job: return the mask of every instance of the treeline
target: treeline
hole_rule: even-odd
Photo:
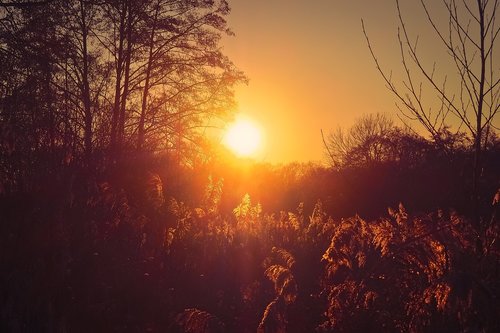
[[[379,114],[369,114],[357,120],[351,128],[341,128],[325,137],[325,160],[329,165],[323,166],[312,163],[291,163],[283,165],[275,165],[245,161],[236,161],[229,156],[222,156],[199,168],[190,177],[193,185],[198,183],[198,193],[209,175],[214,182],[223,182],[222,208],[228,214],[246,192],[257,202],[262,203],[266,211],[277,213],[281,210],[293,210],[300,201],[312,208],[319,198],[330,217],[341,218],[359,214],[367,218],[376,218],[386,213],[387,207],[403,202],[407,208],[414,212],[427,212],[442,208],[453,208],[473,219],[477,216],[482,220],[487,220],[491,214],[492,197],[500,186],[498,167],[500,163],[500,141],[495,131],[491,128],[483,142],[481,177],[478,182],[477,200],[473,200],[472,170],[474,166],[474,142],[463,133],[453,133],[447,129],[440,132],[440,140],[426,138],[409,129],[398,126],[387,116]],[[179,193],[181,199],[188,201],[190,196]]]
[[[331,167],[347,177],[361,180],[373,200],[377,201],[376,206],[383,204],[382,198],[391,198],[390,193],[395,193],[402,201],[412,205],[417,209],[422,210],[446,207],[461,207],[463,212],[468,214],[478,221],[491,204],[491,197],[500,186],[498,167],[500,163],[500,141],[494,127],[488,125],[482,133],[481,141],[481,164],[480,177],[476,179],[471,175],[478,164],[475,160],[477,152],[475,139],[463,132],[444,127],[438,131],[429,139],[416,132],[411,128],[395,124],[391,118],[383,114],[369,114],[359,118],[351,128],[339,128],[324,138],[324,144]],[[369,197],[363,197],[362,188],[357,184],[357,191],[369,206]],[[386,206],[394,203],[386,200]]]
[[[90,164],[94,161],[114,161],[125,153],[158,152],[169,152],[180,159],[203,156],[204,139],[199,128],[218,125],[230,116],[234,105],[232,86],[245,80],[244,76],[222,52],[219,43],[223,35],[231,34],[225,19],[231,9],[226,1],[117,0],[103,1],[76,0],[66,1],[53,0],[38,4],[19,1],[0,5],[0,123],[1,171],[11,183],[17,182],[21,173],[31,171],[34,165],[39,168],[48,163],[55,165],[69,163],[74,160],[82,164]]]

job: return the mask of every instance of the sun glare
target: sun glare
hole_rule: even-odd
[[[262,143],[262,135],[258,126],[248,119],[239,119],[229,127],[225,135],[224,140],[225,145],[227,146],[236,154],[243,157],[248,157],[256,153]]]

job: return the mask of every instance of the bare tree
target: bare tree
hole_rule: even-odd
[[[231,34],[226,21],[230,8],[226,0],[209,1],[153,0],[52,0],[43,5],[26,5],[35,1],[0,1],[0,82],[0,123],[10,134],[10,141],[17,139],[24,152],[55,151],[69,158],[98,156],[108,148],[113,159],[133,147],[145,152],[179,152],[185,160],[199,151],[205,136],[203,132],[208,125],[217,124],[230,117],[234,109],[234,85],[246,79],[219,47],[222,35]],[[24,133],[33,133],[26,138]]]
[[[197,129],[205,129],[209,119],[218,118],[224,119],[232,108],[233,96],[231,87],[238,82],[246,80],[244,76],[222,52],[218,45],[221,35],[230,34],[225,18],[229,13],[229,4],[224,0],[209,2],[191,2],[187,3],[169,0],[155,0],[146,8],[141,28],[142,33],[140,49],[142,56],[136,65],[137,81],[137,100],[141,101],[136,114],[131,115],[132,134],[138,150],[147,150],[159,145],[154,142],[163,141],[166,149],[174,149],[178,151],[189,142],[198,147]]]
[[[373,162],[380,162],[385,159],[386,153],[388,146],[386,143],[394,129],[394,124],[391,118],[383,114],[368,114],[363,116],[356,121],[352,127],[346,129],[339,127],[334,131],[330,132],[324,140],[325,147],[329,156],[331,165],[336,168],[355,166],[367,165]]]
[[[64,10],[60,25],[60,29],[65,35],[64,41],[67,45],[65,53],[61,60],[57,62],[58,70],[63,73],[64,79],[55,83],[58,89],[71,99],[74,110],[74,117],[77,121],[78,125],[76,132],[83,132],[83,148],[87,162],[90,157],[93,149],[95,117],[98,111],[97,107],[100,91],[103,85],[102,81],[109,76],[102,68],[98,68],[100,53],[100,49],[92,45],[95,40],[90,32],[99,22],[100,18],[97,6],[93,2],[82,0],[66,1],[61,4]]]
[[[441,133],[458,120],[457,132],[464,127],[473,141],[474,159],[472,196],[477,201],[478,183],[481,171],[481,151],[487,142],[481,142],[490,135],[483,133],[495,127],[494,121],[500,110],[500,83],[498,68],[498,59],[494,55],[494,50],[500,30],[496,21],[496,12],[499,6],[499,0],[461,0],[441,0],[448,17],[447,26],[441,26],[426,0],[420,1],[428,23],[447,52],[449,59],[456,69],[456,76],[452,73],[440,78],[437,74],[437,65],[427,66],[418,46],[419,39],[410,37],[410,33],[400,6],[400,1],[396,0],[396,4],[399,22],[398,38],[404,76],[400,83],[395,82],[392,74],[383,69],[377,57],[362,20],[363,31],[376,66],[390,91],[396,96],[400,113],[404,118],[419,121],[437,144],[442,144]],[[438,104],[433,103],[436,99],[429,98],[430,94],[437,98]]]

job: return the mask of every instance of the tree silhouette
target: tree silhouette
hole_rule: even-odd
[[[396,163],[405,167],[405,168],[417,165],[421,162],[421,160],[433,150],[432,144],[416,134],[412,133],[410,130],[397,127],[389,117],[383,114],[367,114],[356,120],[353,126],[347,129],[339,128],[335,131],[331,132],[324,140],[325,149],[329,157],[329,161],[333,168],[340,170],[347,168],[360,167],[367,168],[386,163]],[[449,143],[450,147],[457,148],[450,143]]]
[[[399,22],[398,36],[404,76],[400,84],[397,84],[392,76],[382,68],[366,31],[364,21],[362,24],[368,47],[378,69],[388,88],[396,97],[400,105],[399,109],[406,118],[418,121],[438,144],[442,144],[440,133],[449,126],[454,119],[459,121],[458,128],[465,127],[473,141],[474,153],[474,162],[472,176],[472,200],[477,201],[479,179],[481,171],[481,152],[487,144],[487,134],[500,110],[500,80],[497,68],[498,57],[493,56],[500,30],[496,21],[496,13],[499,7],[499,1],[466,1],[444,0],[441,3],[448,16],[447,25],[442,26],[432,14],[431,7],[425,0],[420,1],[427,20],[449,56],[451,63],[456,68],[456,76],[449,72],[440,79],[436,63],[430,67],[426,65],[418,47],[418,38],[412,38],[398,0],[396,2]],[[432,93],[436,99],[428,99]]]
[[[230,10],[226,1],[188,1],[154,0],[132,1],[125,0],[91,1],[76,0],[66,1],[55,0],[36,6],[7,6],[0,8],[2,19],[0,30],[0,55],[2,59],[0,115],[13,146],[19,153],[30,154],[43,151],[60,152],[60,159],[88,161],[105,151],[111,152],[114,160],[120,153],[138,149],[153,152],[184,151],[178,155],[185,159],[195,150],[190,147],[202,144],[201,129],[231,117],[234,104],[233,86],[245,80],[244,76],[221,51],[219,46],[221,35],[230,33],[225,18]],[[23,133],[33,133],[26,141]]]
[[[369,114],[358,119],[352,127],[347,132],[343,129],[339,127],[335,132],[330,133],[326,139],[325,146],[331,160],[332,167],[338,168],[346,166],[367,165],[373,162],[381,162],[384,158],[383,154],[384,142],[389,136],[394,127],[392,120],[385,115],[381,114]]]

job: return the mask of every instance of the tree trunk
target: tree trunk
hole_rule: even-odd
[[[81,0],[80,1],[81,26],[82,32],[82,55],[83,61],[82,84],[82,97],[84,109],[84,147],[86,160],[89,161],[92,153],[92,136],[93,138],[92,128],[93,116],[91,110],[91,103],[89,81],[88,51],[87,47],[88,37],[88,28],[86,18],[85,3]]]
[[[127,0],[125,11],[127,14],[126,37],[127,43],[127,47],[125,53],[125,63],[124,78],[123,89],[122,93],[118,120],[117,143],[117,152],[120,153],[123,145],[125,128],[126,116],[126,104],[128,96],[129,90],[130,69],[132,46],[131,36],[132,32],[132,17],[131,2]]]
[[[159,9],[159,6],[157,6],[149,40],[149,46],[148,61],[147,65],[145,82],[144,86],[140,116],[138,128],[138,133],[137,150],[141,150],[143,147],[145,139],[145,120],[147,109],[147,101],[149,93],[150,86],[150,80],[153,61],[154,39]]]
[[[123,47],[125,36],[125,28],[126,6],[120,13],[119,36],[119,43],[117,53],[115,56],[116,58],[116,76],[115,89],[114,104],[113,104],[110,140],[111,149],[114,153],[117,148],[118,128],[120,108],[121,92],[122,88],[121,86],[121,82],[123,67]]]
[[[482,122],[485,86],[486,78],[486,61],[487,61],[485,53],[485,19],[484,15],[485,7],[481,2],[481,0],[478,0],[480,35],[480,50],[481,70],[479,82],[478,103],[476,117],[476,133],[474,145],[473,181],[472,190],[474,209],[474,218],[477,226],[479,226],[480,220],[479,197],[479,180],[481,176],[481,150],[482,128]]]

